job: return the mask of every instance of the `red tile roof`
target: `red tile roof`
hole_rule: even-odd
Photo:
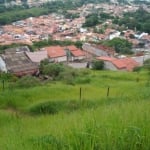
[[[75,50],[71,51],[72,55],[77,56],[75,57],[81,56],[85,56],[85,53],[83,51],[79,50]]]
[[[102,57],[97,57],[97,59],[107,61],[112,61],[116,59],[116,58],[104,56],[100,56]]]
[[[139,65],[134,59],[130,58],[123,58],[122,61],[126,66],[126,68],[128,71],[132,71],[135,67],[139,66]]]
[[[127,71],[131,71],[135,68],[133,67],[137,67],[139,65],[134,59],[130,58],[125,58],[119,59],[111,57],[97,57],[97,59],[105,61],[109,61],[110,62],[115,66],[117,67],[115,68],[122,69],[126,69]]]
[[[48,55],[50,58],[54,58],[59,57],[66,56],[66,54],[63,47],[57,46],[49,46],[51,47],[46,47],[45,50],[47,50]]]
[[[120,59],[116,59],[111,62],[119,69],[126,69],[126,64]]]
[[[77,50],[77,47],[73,45],[72,45],[65,47],[71,51]]]
[[[69,50],[70,52],[71,50],[72,55],[76,57],[81,56],[85,56],[85,53],[81,50],[76,47],[77,46],[71,45],[69,46],[68,46],[65,48]]]

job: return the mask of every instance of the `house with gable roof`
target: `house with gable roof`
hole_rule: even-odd
[[[71,46],[67,46],[65,49],[67,54],[67,60],[70,61],[81,60],[85,59],[85,52],[76,47],[77,46],[72,45]]]
[[[66,62],[67,61],[67,57],[66,52],[63,47],[59,46],[48,46],[50,47],[46,47],[42,49],[47,51],[48,58],[50,62]]]
[[[28,47],[19,47],[15,48],[12,48],[6,49],[4,53],[1,56],[1,60],[0,67],[1,71],[2,71],[14,74],[15,75],[20,77],[21,76],[28,75],[32,75],[38,73],[39,69],[38,70],[38,65],[34,63],[26,56],[25,52],[28,51]]]
[[[119,59],[117,58],[111,57],[107,57],[103,56],[101,57],[97,57],[97,60],[101,60],[104,61],[104,67],[105,69],[117,71],[117,70],[124,71],[131,71],[136,67],[140,65],[133,59],[128,57],[127,59],[127,57]]]
[[[33,62],[38,64],[39,65],[42,60],[47,59],[48,59],[47,51],[45,50],[39,50],[41,51],[29,52],[25,52],[28,58]]]

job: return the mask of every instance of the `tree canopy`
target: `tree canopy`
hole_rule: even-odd
[[[104,42],[105,45],[109,46],[114,48],[117,53],[124,54],[131,54],[132,53],[131,48],[132,50],[132,43],[131,43],[127,40],[119,38],[114,38],[114,39],[107,41]]]
[[[128,28],[131,29],[137,29],[138,31],[150,33],[150,13],[141,8],[139,9],[135,12],[129,12],[125,13],[123,18],[116,18],[112,21],[114,22],[112,23],[119,24],[120,26],[123,25]]]

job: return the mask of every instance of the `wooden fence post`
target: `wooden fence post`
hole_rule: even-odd
[[[82,96],[82,90],[80,86],[80,92],[79,97],[81,102]]]
[[[4,92],[5,86],[5,82],[6,81],[2,80],[2,88]]]
[[[110,88],[108,85],[107,92],[107,98],[109,96],[109,92]]]

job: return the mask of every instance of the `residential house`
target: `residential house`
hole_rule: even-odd
[[[46,50],[40,50],[42,51],[30,52],[26,52],[27,57],[33,62],[39,64],[40,64],[41,61],[45,59],[48,59],[48,55]]]
[[[5,54],[16,53],[18,53],[29,52],[30,50],[28,46],[20,46],[22,47],[10,48],[5,50]]]
[[[42,48],[47,51],[49,61],[52,62],[63,62],[67,61],[67,58],[66,53],[63,47],[57,46],[52,46],[48,47]]]
[[[85,52],[81,50],[73,45],[69,46],[68,45],[65,49],[67,54],[67,61],[70,61],[81,60],[85,59]]]
[[[104,61],[104,68],[110,70],[114,70],[114,71],[118,70],[122,71],[120,70],[125,71],[131,71],[136,67],[140,65],[135,61],[135,60],[131,58],[126,58],[128,57],[119,59],[116,58],[110,57],[101,56],[103,57],[97,57],[97,60],[101,60]]]
[[[91,54],[95,56],[114,56],[115,54],[115,50],[112,48],[102,45],[97,45],[88,43],[84,43],[82,47],[82,49],[86,52]]]
[[[119,37],[121,32],[117,31],[115,31],[109,34],[109,40],[113,40],[111,39],[115,38]]]
[[[6,67],[6,71],[4,69],[3,71],[14,74],[15,75],[17,76],[30,75],[36,74],[38,71],[38,66],[29,59],[28,58],[25,54],[23,50],[23,47],[19,48],[21,49],[17,48],[13,48],[5,50],[5,53],[1,55],[1,57],[4,63],[5,63],[4,68]]]

